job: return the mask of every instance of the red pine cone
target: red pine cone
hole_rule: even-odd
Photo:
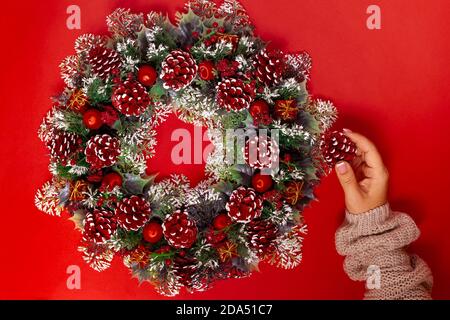
[[[247,83],[240,79],[228,78],[221,81],[216,87],[217,93],[216,101],[220,107],[224,108],[229,111],[238,111],[244,109],[248,109],[253,100],[255,96],[255,87],[253,82]]]
[[[228,213],[232,220],[243,223],[247,223],[260,216],[262,212],[262,206],[263,202],[261,197],[257,195],[254,189],[241,186],[233,191],[226,205],[226,209]]]
[[[114,91],[111,98],[113,106],[123,114],[127,116],[137,116],[143,113],[147,109],[151,102],[150,97],[145,87],[141,84],[133,79],[129,78],[117,86]]]
[[[276,225],[270,221],[266,220],[257,219],[252,221],[246,225],[246,229],[251,249],[257,252],[257,254],[261,259],[267,254],[274,250],[274,240],[276,239],[278,231]]]
[[[283,72],[285,67],[284,59],[282,54],[278,52],[270,52],[266,50],[262,50],[259,54],[257,54],[255,59],[254,66],[256,70],[255,73],[256,77],[259,81],[267,86],[277,85],[281,81]]]
[[[356,154],[356,147],[355,143],[348,138],[343,132],[333,131],[333,132],[323,135],[320,147],[324,158],[327,163],[331,166],[335,164],[340,161],[352,161]]]
[[[91,66],[92,72],[104,80],[116,70],[120,68],[122,63],[119,54],[115,50],[107,48],[103,46],[97,46],[90,50],[88,56],[88,61]]]
[[[189,248],[193,245],[196,240],[197,236],[197,228],[194,221],[190,219],[186,211],[177,210],[166,218],[162,226],[164,235],[166,239],[171,246],[175,248]]]
[[[183,256],[177,255],[173,260],[173,268],[176,274],[179,278],[181,284],[187,287],[191,286],[193,280],[193,276],[198,269],[197,264],[198,262],[196,258],[192,257]]]
[[[117,221],[119,226],[127,231],[136,231],[143,227],[149,219],[152,212],[150,205],[146,200],[139,196],[133,195],[131,197],[125,198],[121,200],[118,204],[116,208],[115,213],[117,217]]]
[[[116,231],[117,227],[117,222],[115,217],[114,212],[108,210],[100,209],[102,210],[96,209],[92,212],[89,212],[86,214],[84,227],[83,238],[86,242],[90,240],[98,243],[102,243],[111,238],[112,234]]]
[[[279,149],[277,143],[272,139],[268,137],[262,137],[254,136],[247,141],[245,146],[244,153],[244,159],[247,164],[251,167],[257,169],[265,169],[270,168],[279,161]]]
[[[164,83],[164,88],[173,90],[178,91],[188,86],[192,82],[196,75],[198,70],[198,67],[194,59],[190,53],[179,50],[174,50],[168,55],[162,63],[162,71],[160,76]]]
[[[107,134],[93,136],[88,142],[85,149],[86,161],[90,164],[92,169],[98,169],[111,166],[115,164],[120,153],[120,143],[118,139],[114,138]]]
[[[76,134],[63,131],[54,131],[47,141],[47,146],[50,152],[50,155],[52,159],[61,163],[65,165],[72,156],[77,152],[82,141],[80,137]]]

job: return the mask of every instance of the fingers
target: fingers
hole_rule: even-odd
[[[364,160],[368,166],[378,171],[385,170],[384,167],[383,161],[376,147],[369,139],[362,135],[358,133],[352,132],[349,130],[344,130],[345,135],[351,139],[355,143],[357,147],[363,154]]]
[[[335,169],[338,179],[342,187],[347,198],[354,198],[360,194],[360,191],[357,179],[351,166],[346,161],[342,161],[336,164]]]

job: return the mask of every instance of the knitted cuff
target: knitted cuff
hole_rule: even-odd
[[[391,214],[391,209],[389,203],[383,205],[363,213],[357,214],[353,214],[347,211],[346,212],[346,221],[350,224],[355,225],[359,228],[363,230],[370,230],[374,227],[383,224]]]

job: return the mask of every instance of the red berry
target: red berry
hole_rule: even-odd
[[[121,175],[115,172],[112,172],[105,175],[102,180],[101,187],[102,190],[106,190],[110,191],[114,189],[114,187],[119,186],[119,187],[122,186],[123,180]]]
[[[199,75],[201,79],[206,80],[211,80],[215,78],[215,76],[214,72],[215,68],[214,64],[210,61],[204,61],[199,64]]]
[[[157,73],[154,67],[153,67],[149,65],[143,65],[139,67],[138,74],[138,80],[142,85],[147,86],[152,86],[156,81],[157,77]]]
[[[152,221],[146,225],[143,230],[143,236],[145,240],[146,241],[153,244],[159,242],[161,239],[163,235],[163,230],[161,224],[156,221]]]
[[[220,25],[216,22],[214,22],[212,25],[213,28],[216,28]]]
[[[255,100],[251,105],[249,109],[250,115],[251,113],[252,117],[259,116],[263,114],[268,114],[269,112],[269,107],[268,103],[263,100]]]
[[[101,112],[95,109],[88,109],[83,115],[83,122],[86,127],[86,128],[94,130],[98,129],[103,125]]]
[[[258,173],[259,174],[255,174],[252,178],[252,185],[255,190],[260,193],[263,193],[271,189],[273,185],[273,180],[271,176],[269,175],[265,175]]]
[[[283,158],[283,161],[288,163],[292,161],[292,157],[291,154],[287,153],[286,153]]]
[[[220,214],[214,218],[213,225],[216,230],[221,230],[231,225],[232,221],[230,217],[225,213],[222,213]]]

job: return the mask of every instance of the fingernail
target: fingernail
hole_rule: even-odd
[[[339,162],[336,166],[336,171],[341,175],[345,174],[347,171],[347,164],[344,162]]]
[[[350,133],[353,131],[349,130],[351,129],[343,128],[343,132],[346,133]]]

